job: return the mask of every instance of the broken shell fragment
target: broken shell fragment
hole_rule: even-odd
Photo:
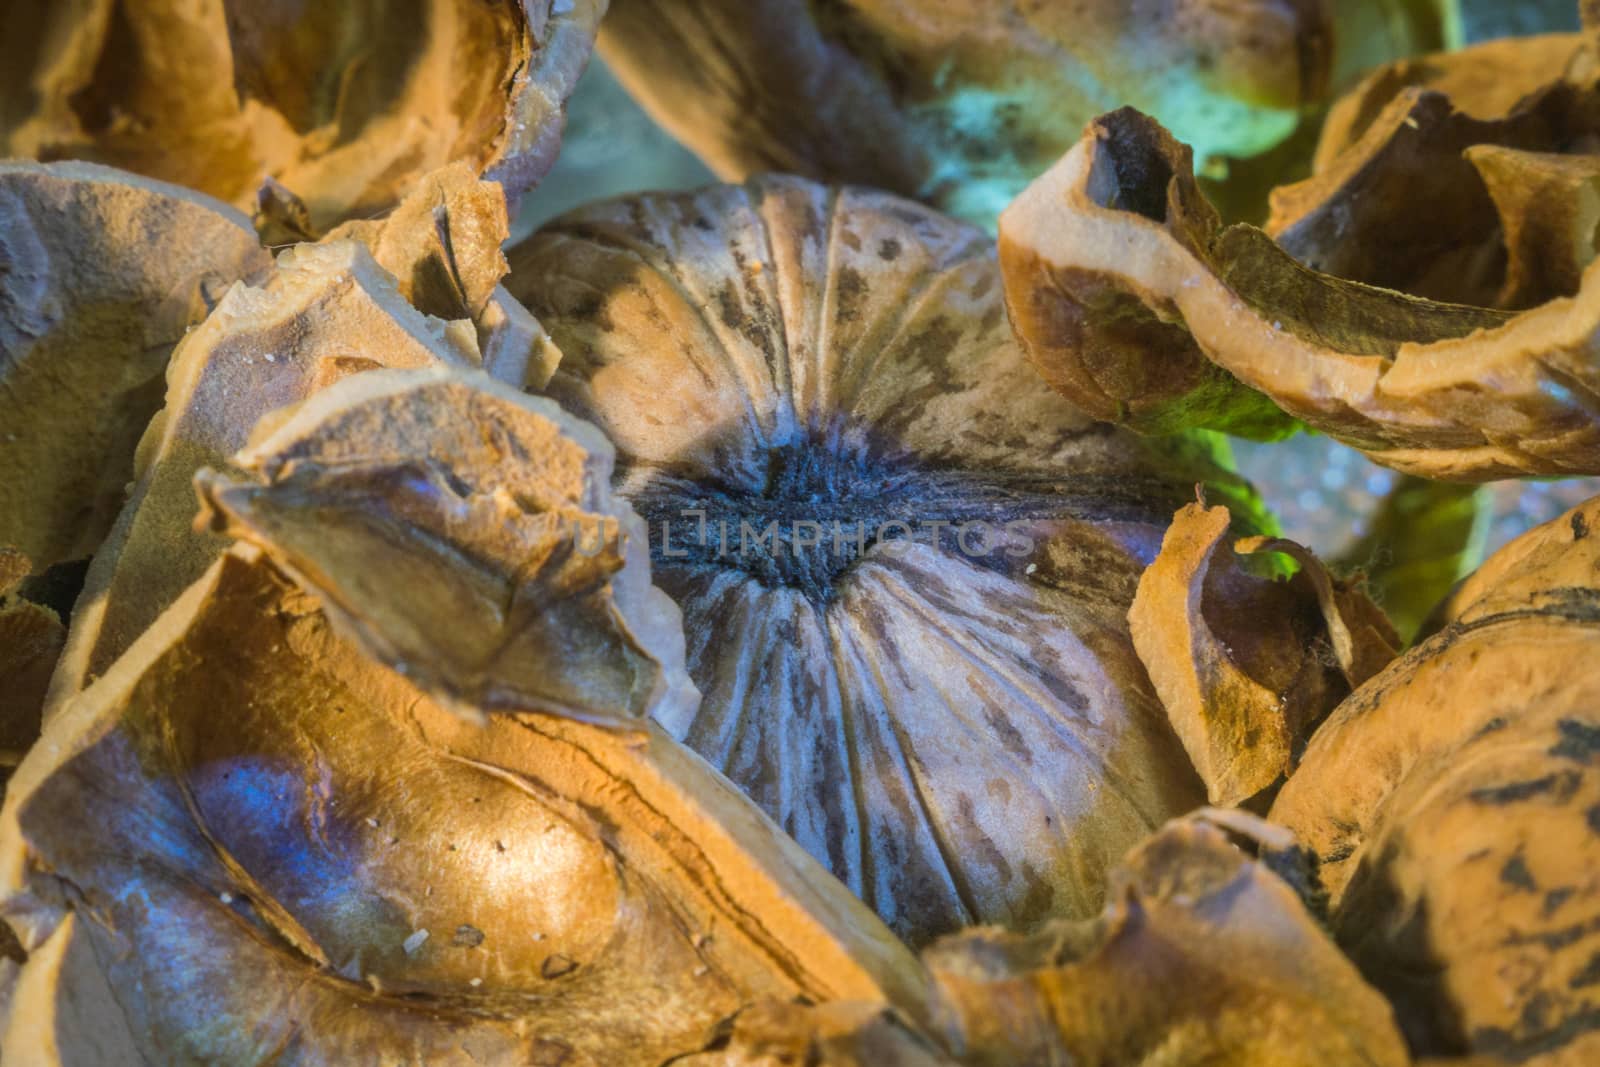
[[[244,218],[222,204],[186,190],[95,165],[76,163],[46,165],[0,161],[0,545],[14,546],[39,570],[93,554],[123,503],[139,435],[161,404],[162,376],[173,347],[235,280],[267,270],[271,262]]]
[[[1451,43],[1455,6],[1448,0],[1347,0],[1333,5],[1292,0],[1182,0],[1159,16],[1119,0],[1072,4],[896,2],[857,0],[821,5],[792,0],[614,0],[601,32],[601,53],[652,114],[728,180],[777,169],[827,181],[861,183],[924,199],[958,216],[990,226],[1001,208],[1075,140],[1083,123],[1113,104],[1129,103],[1162,117],[1207,160],[1254,156],[1281,142],[1299,126],[1301,113],[1356,69]]]
[[[0,889],[5,914],[48,970],[20,977],[38,1014],[10,1020],[10,1030],[61,1046],[60,1064],[79,1064],[93,1033],[60,1033],[81,998],[106,988],[127,1028],[122,1055],[154,1062],[270,1063],[289,1046],[306,1065],[406,1059],[445,1064],[662,1062],[705,1049],[746,1006],[772,1001],[875,1003],[919,1029],[927,1018],[927,978],[913,956],[861,905],[727,783],[646,720],[624,733],[550,712],[458,715],[465,691],[437,700],[452,663],[388,660],[391,650],[412,651],[409,577],[444,573],[437,533],[470,550],[454,569],[470,599],[500,529],[500,512],[454,492],[396,493],[368,558],[344,552],[338,493],[323,495],[334,536],[311,559],[288,513],[245,527],[305,483],[324,493],[342,439],[352,483],[384,469],[359,455],[367,444],[409,451],[416,478],[454,468],[471,477],[469,438],[485,427],[477,459],[501,446],[536,472],[573,461],[568,442],[597,436],[480,377],[382,372],[350,379],[315,399],[277,430],[285,481],[255,491],[208,480],[212,498],[253,496],[238,525],[269,548],[231,547],[97,680],[50,720],[46,739],[20,768],[0,821]],[[523,588],[524,608],[559,615],[562,600],[587,593],[555,582]],[[483,648],[490,694],[519,689],[522,665]],[[380,437],[332,435],[339,416],[399,416]],[[629,584],[649,590],[648,560],[634,552],[619,561]],[[588,662],[581,669],[600,679],[632,668]],[[535,472],[505,489],[542,493]],[[427,401],[397,412],[392,401],[410,392]],[[613,521],[624,530],[637,523],[622,507]],[[319,414],[328,435],[304,435]],[[76,950],[76,967],[49,966]]]
[[[479,358],[470,322],[447,323],[421,314],[402,298],[393,278],[376,265],[365,247],[354,240],[297,246],[279,254],[275,270],[257,287],[241,285],[229,291],[206,320],[183,339],[166,370],[166,407],[152,420],[139,444],[134,485],[128,502],[90,568],[50,699],[53,708],[101,673],[228,547],[226,539],[192,529],[196,508],[192,480],[205,465],[223,470],[263,415],[303,399],[350,374],[383,367],[474,366]]]
[[[1479,174],[1496,206],[1508,260],[1497,306],[1512,308],[1530,307],[1557,296],[1570,296],[1580,289],[1583,274],[1600,250],[1600,155],[1564,155],[1485,145],[1468,149],[1466,155]]]
[[[1100,907],[1105,873],[1132,844],[1203,795],[1134,654],[1125,619],[1135,585],[1174,509],[1208,478],[1249,527],[1251,495],[1194,440],[1150,441],[1094,423],[1037,382],[1006,327],[991,242],[979,231],[890,195],[769,177],[685,194],[645,196],[580,209],[513,248],[510,287],[549,329],[565,356],[547,391],[567,410],[597,425],[617,447],[617,492],[649,522],[655,578],[684,611],[690,673],[705,697],[685,739],[915,945],[977,921],[1025,926],[1051,916],[1089,916]]]
[[[444,320],[471,319],[477,330],[481,365],[492,377],[518,387],[543,387],[561,356],[537,322],[499,283],[509,268],[500,246],[510,236],[506,197],[500,184],[478,180],[467,165],[458,162],[427,176],[392,213],[382,219],[347,222],[327,235],[326,241],[349,239],[366,244],[377,264],[395,277],[401,295],[422,313]]]
[[[1129,615],[1134,643],[1176,731],[1215,804],[1236,805],[1256,795],[1288,774],[1315,725],[1346,695],[1389,662],[1400,644],[1384,616],[1360,589],[1333,579],[1307,549],[1282,539],[1248,538],[1224,549],[1230,523],[1227,508],[1189,505],[1176,515],[1155,561],[1143,574]],[[1279,552],[1292,558],[1299,570],[1287,581],[1252,576],[1238,563],[1238,555]]]
[[[1012,319],[1028,352],[1054,385],[1094,412],[1144,427],[1231,426],[1235,406],[1253,413],[1255,401],[1241,392],[1260,391],[1286,413],[1400,471],[1449,480],[1480,481],[1517,475],[1600,473],[1600,385],[1590,354],[1600,327],[1600,275],[1590,268],[1577,295],[1515,316],[1487,309],[1435,303],[1309,271],[1252,226],[1222,227],[1194,184],[1190,154],[1147,117],[1123,110],[1095,121],[1083,141],[1009,209],[1001,222],[1001,252]],[[1196,403],[1219,370],[1231,384],[1224,404]]]
[[[423,370],[356,375],[314,396],[233,460],[250,481],[203,471],[196,479],[212,530],[259,544],[300,585],[314,589],[333,624],[371,657],[398,668],[413,684],[466,713],[547,711],[580,721],[634,728],[647,715],[681,730],[699,700],[684,672],[680,614],[667,596],[648,584],[647,531],[631,510],[611,499],[612,448],[597,431],[562,412],[552,401],[524,396],[483,376]]]
[[[973,1054],[967,1062],[984,1067],[1028,1063],[1069,1063],[1086,1067],[1122,1067],[1129,1064],[1252,1067],[1323,1067],[1334,1064],[1406,1067],[1410,1062],[1391,1010],[1330,941],[1287,882],[1245,851],[1283,849],[1287,834],[1240,812],[1216,812],[1171,823],[1134,850],[1115,873],[1105,912],[1094,920],[1053,922],[1028,935],[981,928],[944,940],[924,956]]]
[[[1557,521],[1540,527],[1498,552],[1452,599],[1445,626],[1351,696],[1317,733],[1271,810],[1318,857],[1320,880],[1330,896],[1331,928],[1343,948],[1394,1004],[1414,1052],[1433,1055],[1481,1054],[1499,1061],[1577,1065],[1600,1057],[1600,1038],[1591,1025],[1600,1004],[1594,977],[1600,944],[1593,914],[1600,897],[1600,722],[1596,676],[1596,566],[1600,559],[1600,501],[1590,501]]]
[[[46,6],[23,0],[1,8],[14,58],[0,86],[0,155],[90,159],[201,190],[249,211],[264,180],[275,179],[306,204],[312,232],[320,233],[349,217],[368,217],[395,205],[419,176],[458,159],[520,196],[548,171],[559,147],[565,102],[586,62],[606,0],[427,0],[346,4],[148,0],[133,5],[104,0]]]

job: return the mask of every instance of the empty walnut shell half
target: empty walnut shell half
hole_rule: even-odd
[[[391,208],[419,176],[459,159],[520,195],[548,171],[559,147],[565,102],[587,60],[606,0],[391,0],[306,5],[275,0],[95,0],[58,4],[8,0],[0,8],[10,58],[0,79],[0,155],[94,160],[199,189],[249,211],[265,178],[274,178],[304,202],[315,230]]]
[[[512,250],[509,288],[535,312],[565,356],[547,392],[606,433],[618,449],[617,490],[649,523],[656,580],[684,610],[690,672],[705,697],[686,739],[914,944],[977,921],[1023,925],[1050,916],[1092,914],[1100,905],[1105,872],[1132,843],[1203,796],[1134,654],[1125,618],[1135,585],[1174,510],[1207,477],[1249,517],[1250,496],[1193,441],[1150,441],[1094,423],[1044,387],[1017,349],[1003,315],[992,243],[980,231],[893,196],[782,177],[676,195],[642,196],[578,210]]]
[[[1297,128],[1303,110],[1356,70],[1397,57],[1445,47],[1453,31],[1453,0],[1342,0],[1337,4],[1296,0],[1179,0],[1152,7],[1111,0],[1074,3],[853,0],[823,4],[794,0],[614,0],[601,33],[601,53],[656,118],[730,180],[776,169],[831,181],[858,182],[923,199],[976,222],[991,224],[1001,208],[1075,140],[1083,123],[1112,105],[1132,104],[1162,117],[1206,158],[1249,157],[1275,146]]]
[[[416,477],[350,456],[352,481],[395,505],[384,554],[323,554],[311,565],[278,537],[292,524],[237,523],[263,546],[234,545],[97,681],[60,711],[17,774],[0,821],[0,884],[5,913],[32,954],[20,976],[4,1041],[7,1061],[64,1067],[126,1062],[334,1065],[373,1061],[440,1064],[659,1063],[714,1046],[724,1020],[762,1001],[859,1001],[897,1008],[915,1026],[925,1013],[926,977],[914,957],[866,910],[724,780],[646,721],[626,733],[553,714],[495,713],[470,722],[432,682],[448,670],[410,657],[407,576],[441,574],[427,536],[443,529],[478,547],[496,538],[500,516],[481,493],[458,498],[455,477],[475,485],[495,471],[490,453],[565,466],[582,449],[575,476],[604,479],[608,446],[591,430],[478,374],[384,371],[345,380],[300,410],[259,448],[284,448],[263,470],[336,442],[302,424],[348,429],[403,408],[429,417],[381,427],[390,447],[408,446]],[[559,494],[541,495],[531,474],[513,488],[527,514],[561,514]],[[526,588],[523,609],[558,612],[570,588]],[[482,559],[461,558],[457,600],[477,594]],[[621,564],[630,582],[649,588],[648,561],[636,553]],[[518,648],[487,669],[515,684]],[[206,491],[224,502],[242,489],[213,478]],[[96,1025],[74,1028],[99,996]],[[477,452],[458,446],[488,426]],[[283,504],[295,486],[263,488]]]
[[[1600,268],[1588,267],[1578,293],[1517,315],[1484,308],[1436,303],[1310,271],[1253,226],[1223,227],[1194,182],[1191,153],[1148,117],[1122,110],[1093,122],[1083,141],[1008,210],[1001,222],[1001,252],[1012,319],[1031,357],[1055,386],[1094,413],[1149,430],[1198,425],[1259,433],[1286,429],[1290,415],[1396,469],[1435,478],[1471,482],[1519,475],[1600,474],[1600,386],[1591,354],[1600,325]],[[1283,410],[1275,420],[1261,410],[1263,396]]]
[[[1495,1062],[1577,1065],[1595,1062],[1600,1052],[1594,1021],[1600,1009],[1600,931],[1594,919],[1600,893],[1600,686],[1594,668],[1600,637],[1600,592],[1594,579],[1600,559],[1600,500],[1592,500],[1557,521],[1540,527],[1498,552],[1451,600],[1445,626],[1351,696],[1316,734],[1270,812],[1318,855],[1335,937],[1373,983],[1390,997],[1415,1052],[1440,1055],[1482,1054]]]

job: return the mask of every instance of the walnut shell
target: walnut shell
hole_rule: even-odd
[[[1560,1065],[1594,1063],[1600,1047],[1592,1022],[1600,1008],[1600,930],[1593,919],[1600,895],[1600,684],[1595,672],[1600,596],[1593,579],[1600,559],[1600,501],[1593,500],[1501,549],[1453,598],[1445,626],[1351,696],[1318,732],[1270,812],[1320,857],[1320,878],[1330,897],[1332,930],[1369,979],[1392,999],[1414,1052],[1438,1055],[1481,1054],[1495,1061]]]
[[[30,561],[14,549],[0,545],[0,796],[12,771],[39,735],[47,684],[64,642],[65,629],[56,612],[19,594],[18,590],[30,572]],[[0,929],[0,956],[3,952],[10,933]]]
[[[78,0],[57,5],[15,0],[0,7],[12,60],[0,82],[0,155],[88,159],[189,186],[249,210],[264,179],[274,178],[304,202],[316,233],[351,217],[368,217],[395,205],[418,177],[459,159],[520,195],[551,167],[559,147],[565,102],[586,62],[606,0],[373,0],[305,5],[274,0]]]
[[[52,686],[50,705],[57,705],[107,669],[229,545],[226,539],[192,530],[196,508],[191,479],[202,466],[226,467],[228,459],[246,444],[251,429],[264,414],[303,399],[347,375],[382,367],[471,366],[477,353],[469,323],[456,327],[418,312],[401,297],[393,278],[376,265],[364,246],[351,240],[298,246],[279,255],[275,270],[258,286],[239,286],[228,293],[209,317],[179,343],[167,370],[166,407],[151,421],[140,442],[133,486],[117,522],[90,566],[62,662]]]
[[[490,379],[462,379],[440,371],[365,375],[267,420],[271,432],[233,458],[247,479],[202,470],[195,480],[206,512],[199,524],[261,544],[279,567],[319,594],[325,612],[350,639],[379,661],[399,665],[411,683],[472,718],[483,712],[555,712],[577,721],[630,728],[648,714],[669,725],[692,713],[699,698],[684,673],[680,613],[667,597],[650,585],[645,530],[633,512],[610,498],[611,448],[597,432],[545,400],[495,388]]]
[[[1438,301],[1519,309],[1578,292],[1581,271],[1594,257],[1593,208],[1581,202],[1600,125],[1600,84],[1592,68],[1592,48],[1583,36],[1497,42],[1454,55],[1393,67],[1342,102],[1319,147],[1317,174],[1307,180],[1274,190],[1267,230],[1290,255],[1313,270]],[[1542,62],[1537,82],[1528,81],[1534,64]]]
[[[1600,269],[1591,263],[1576,294],[1516,315],[1487,308],[1438,303],[1310,271],[1254,226],[1224,227],[1198,189],[1189,152],[1148,117],[1126,110],[1097,119],[1079,145],[1010,207],[1001,222],[1001,249],[1011,316],[1030,355],[1057,388],[1098,414],[1152,431],[1199,425],[1269,434],[1293,428],[1292,416],[1400,471],[1465,483],[1521,475],[1600,474],[1600,436],[1595,429],[1597,385],[1591,351],[1600,328]],[[1600,101],[1598,86],[1585,90],[1591,102]],[[1262,411],[1265,397],[1282,410]]]
[[[1041,384],[1016,347],[1004,318],[992,243],[980,231],[890,195],[781,177],[686,194],[636,197],[578,210],[512,250],[509,288],[537,314],[565,355],[547,393],[606,433],[618,449],[617,491],[649,521],[656,580],[684,610],[691,674],[705,697],[685,739],[914,944],[977,921],[1019,925],[1098,910],[1106,872],[1128,846],[1202,797],[1133,650],[1125,617],[1138,580],[1175,508],[1207,477],[1248,511],[1248,496],[1193,441],[1149,441],[1092,422]]]
[[[1240,805],[1281,779],[1292,767],[1314,726],[1347,694],[1393,659],[1400,642],[1387,620],[1359,586],[1333,578],[1309,550],[1285,539],[1250,538],[1223,549],[1229,526],[1228,509],[1189,505],[1175,516],[1156,559],[1143,573],[1129,616],[1136,648],[1213,804]],[[1238,556],[1286,556],[1300,568],[1291,578],[1275,580],[1246,573]]]
[[[1411,1062],[1388,1004],[1339,952],[1283,876],[1302,875],[1285,851],[1293,842],[1283,830],[1237,811],[1206,810],[1166,826],[1137,847],[1116,870],[1104,913],[1092,920],[1052,923],[1029,935],[994,929],[969,931],[940,943],[924,955],[969,1046],[974,1067],[1067,1063],[1087,1067],[1322,1067],[1330,1064],[1405,1067]]]

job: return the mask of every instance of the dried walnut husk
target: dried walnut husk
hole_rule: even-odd
[[[1528,474],[1600,473],[1591,348],[1600,325],[1600,274],[1590,269],[1578,294],[1515,316],[1490,309],[1437,303],[1316,273],[1297,263],[1264,233],[1249,226],[1223,227],[1194,184],[1190,153],[1149,118],[1124,110],[1096,120],[1079,145],[1011,207],[1002,221],[1001,252],[1012,319],[1030,355],[1057,388],[1098,414],[1152,430],[1204,424],[1237,430],[1241,411],[1256,419],[1262,395],[1290,415],[1396,469],[1436,478],[1473,481]]]
[[[978,231],[886,194],[770,178],[682,195],[639,197],[584,209],[557,221],[512,251],[511,291],[534,311],[565,354],[547,392],[618,446],[618,492],[649,521],[656,580],[684,610],[690,670],[705,699],[685,739],[914,944],[973,922],[1026,923],[1098,910],[1105,872],[1128,847],[1202,796],[1133,652],[1125,616],[1138,578],[1174,509],[1207,477],[1245,508],[1249,497],[1191,441],[1151,442],[1092,422],[1041,385],[1016,348],[1004,318],[992,243]]]
[[[1283,831],[1241,813],[1212,811],[1170,824],[1138,847],[1114,874],[1106,910],[1094,920],[1052,923],[1028,935],[992,929],[972,930],[938,944],[924,955],[976,1065],[1069,1064],[1093,1067],[1320,1067],[1330,1064],[1405,1067],[1410,1061],[1390,1008],[1343,957],[1286,881],[1251,853],[1282,855],[1286,874],[1303,875],[1291,860],[1292,842]]]
[[[554,714],[459,715],[470,693],[436,684],[454,671],[452,647],[437,662],[410,658],[411,576],[436,572],[439,532],[464,549],[455,602],[477,595],[482,547],[502,538],[500,500],[478,490],[504,472],[491,447],[461,448],[481,425],[509,457],[543,455],[559,468],[580,448],[585,500],[604,501],[607,448],[596,433],[481,377],[427,371],[377,373],[346,380],[300,409],[256,450],[263,471],[288,471],[306,450],[358,449],[369,432],[380,458],[405,443],[415,471],[437,471],[432,488],[384,495],[395,508],[372,532],[385,549],[366,558],[329,549],[308,561],[296,524],[318,521],[284,509],[296,487],[272,480],[254,489],[211,478],[205,491],[222,506],[248,495],[256,517],[271,498],[282,522],[252,524],[241,509],[233,527],[262,545],[232,547],[96,682],[65,707],[19,772],[0,823],[4,910],[30,950],[3,1040],[7,1055],[42,1064],[348,1062],[601,1065],[657,1062],[715,1047],[743,1009],[771,1001],[848,1001],[896,1008],[914,1029],[928,994],[921,966],[868,911],[702,762],[643,719],[624,732]],[[326,482],[339,463],[325,453],[308,479],[336,514],[346,497]],[[406,476],[408,467],[350,455],[351,480]],[[572,590],[529,584],[526,607],[556,612]],[[558,492],[542,499],[526,474],[523,519],[565,508]],[[632,553],[613,582],[649,588],[648,561]],[[520,678],[510,657],[488,669],[514,690]],[[76,1025],[95,996],[104,1001],[98,1028]],[[394,424],[374,424],[400,404],[411,414]]]
[[[1300,123],[1301,111],[1366,65],[1447,45],[1453,30],[1453,3],[1433,0],[1344,0],[1337,4],[1291,0],[1185,0],[1153,7],[1111,0],[1072,4],[863,0],[823,4],[790,0],[615,0],[601,31],[601,51],[628,87],[662,123],[729,179],[777,169],[831,181],[859,182],[928,200],[956,214],[990,225],[1002,206],[1074,141],[1082,123],[1108,107],[1127,102],[1158,114],[1209,158],[1250,157],[1286,139]]]
[[[1394,658],[1400,642],[1387,620],[1359,587],[1333,578],[1307,549],[1283,539],[1249,538],[1224,548],[1230,525],[1227,508],[1190,505],[1176,515],[1155,561],[1142,575],[1130,614],[1134,643],[1173,724],[1215,804],[1234,805],[1254,796],[1287,775],[1315,726],[1354,687],[1364,682]],[[1240,555],[1284,554],[1299,567],[1287,581],[1253,576],[1239,562]]]
[[[1332,932],[1368,978],[1391,998],[1414,1051],[1434,1055],[1480,1054],[1490,1062],[1592,1064],[1600,1052],[1594,1021],[1600,1014],[1600,939],[1593,913],[1600,894],[1600,718],[1596,718],[1597,564],[1600,560],[1600,502],[1591,501],[1555,522],[1541,526],[1496,554],[1450,601],[1442,629],[1359,690],[1319,729],[1270,813],[1320,857],[1320,880],[1330,896]]]
[[[506,185],[515,196],[531,187],[552,166],[560,141],[564,104],[587,60],[606,0],[381,0],[305,5],[272,0],[144,0],[138,3],[92,0],[55,4],[11,0],[0,7],[0,23],[13,55],[0,79],[0,153],[45,159],[84,158],[190,186],[250,210],[263,179],[274,178],[305,202],[314,231],[392,207],[419,176],[458,159]]]
[[[161,404],[162,376],[172,349],[234,280],[267,270],[271,262],[244,218],[220,203],[179,188],[89,164],[0,163],[0,544],[16,547],[39,569],[89,556],[104,537],[123,501],[138,437]]]
[[[149,425],[139,446],[136,476],[130,498],[89,571],[66,654],[51,690],[53,707],[105,669],[227,547],[227,539],[193,530],[193,474],[204,465],[223,467],[266,413],[303,400],[349,374],[385,367],[478,366],[516,386],[543,381],[558,355],[532,318],[496,284],[507,266],[497,247],[506,230],[506,205],[497,185],[477,181],[459,165],[430,176],[383,222],[352,223],[317,244],[299,244],[279,254],[275,268],[257,285],[234,288],[175,351],[167,372],[166,406]]]

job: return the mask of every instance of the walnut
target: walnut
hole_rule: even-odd
[[[1513,544],[1449,593],[1480,530],[1472,483],[1511,475],[1599,473],[1600,0],[1584,3],[1585,32],[1402,59],[1459,35],[1450,0],[1163,0],[1156,4],[828,0],[613,0],[603,45],[633,89],[735,183],[588,205],[504,252],[514,201],[543,175],[607,0],[377,0],[332,4],[91,0],[0,4],[22,61],[0,76],[0,145],[56,162],[0,163],[0,1047],[15,1064],[219,1063],[903,1067],[1586,1063],[1595,1058],[1600,730],[1589,644],[1600,610],[1600,498]],[[1216,430],[1271,440],[1309,425],[1408,473],[1354,558],[1403,537],[1375,583],[1398,628],[1354,576],[1281,536]],[[1261,227],[1223,223],[1277,176],[1307,162]]]
[[[14,60],[0,86],[0,155],[88,159],[189,186],[250,210],[264,179],[272,178],[303,200],[314,234],[352,217],[366,217],[395,205],[418,177],[458,159],[520,195],[551,167],[559,146],[565,101],[586,62],[606,0],[433,0],[295,4],[272,0],[107,0],[41,5],[32,0],[13,0],[0,8]]]
[[[1600,741],[1594,662],[1599,501],[1592,501],[1503,548],[1456,593],[1444,614],[1445,625],[1347,700],[1315,736],[1270,811],[1320,857],[1320,878],[1330,897],[1332,931],[1369,980],[1391,998],[1414,1050],[1433,1055],[1483,1054],[1496,1062],[1587,1063],[1600,1054],[1600,1042],[1589,1023],[1596,1012],[1594,903],[1600,893],[1600,847],[1596,833],[1600,790],[1594,772]]]
[[[1156,114],[1223,172],[1229,157],[1252,157],[1284,141],[1299,126],[1302,111],[1372,63],[1445,47],[1459,29],[1451,0],[1343,0],[1336,4],[1281,0],[1054,3],[855,0],[614,0],[601,33],[601,52],[651,113],[728,179],[777,169],[831,181],[857,182],[924,199],[973,221],[990,225],[1002,207],[1075,140],[1083,123],[1115,103],[1128,103]]]
[[[566,356],[546,392],[601,429],[618,448],[617,490],[649,523],[656,580],[683,609],[690,673],[705,697],[684,738],[913,944],[978,921],[1023,926],[1050,917],[1091,915],[1100,907],[1104,872],[1148,831],[1198,803],[1202,794],[1133,650],[1125,617],[1139,576],[1175,509],[1206,478],[1251,526],[1251,497],[1192,440],[1150,441],[1097,424],[1041,386],[1014,343],[1004,318],[992,244],[981,232],[890,195],[773,177],[681,195],[643,196],[578,210],[513,249],[510,289],[536,313]]]

